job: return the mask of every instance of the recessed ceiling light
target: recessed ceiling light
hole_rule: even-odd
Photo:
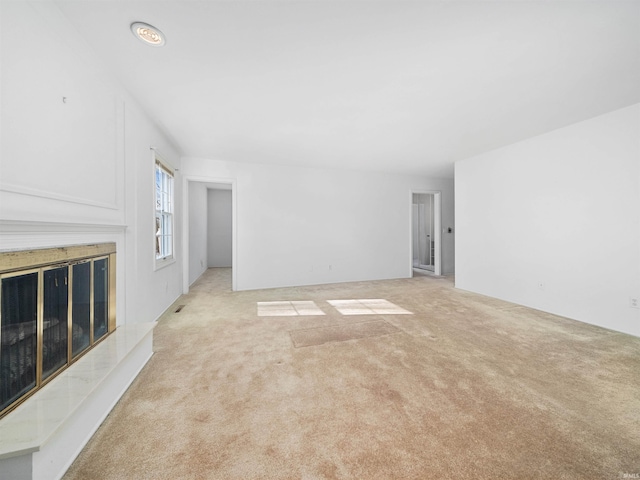
[[[132,32],[136,38],[148,45],[159,47],[165,45],[165,36],[160,30],[155,27],[146,23],[140,22],[133,22],[130,27]]]

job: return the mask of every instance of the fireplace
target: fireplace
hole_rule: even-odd
[[[0,417],[7,414],[115,330],[115,243],[106,243],[35,250],[0,252]]]

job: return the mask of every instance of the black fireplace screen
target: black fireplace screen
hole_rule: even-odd
[[[68,293],[69,289],[68,282],[69,267],[65,266],[44,271],[44,309],[43,332],[43,371],[42,375],[43,381],[62,367],[67,364],[68,348]]]
[[[37,323],[38,272],[35,272],[3,279],[1,291],[2,299],[1,317],[0,372],[1,377],[0,388],[0,408],[3,409],[8,405],[36,386]]]
[[[0,275],[0,414],[6,413],[17,403],[75,360],[109,332],[110,295],[109,256],[101,258],[95,258]]]

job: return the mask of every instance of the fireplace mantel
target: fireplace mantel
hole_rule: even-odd
[[[4,233],[14,234],[43,232],[41,233],[64,232],[123,232],[128,226],[109,223],[86,223],[64,222],[54,222],[31,220],[16,220],[0,219],[0,230]]]
[[[0,219],[0,229],[3,234],[20,235],[20,234],[49,233],[96,233],[100,232],[105,233],[119,233],[126,230],[126,225],[114,224],[103,224],[81,223],[38,221],[10,220],[4,219]]]

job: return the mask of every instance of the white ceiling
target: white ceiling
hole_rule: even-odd
[[[183,155],[238,161],[389,171],[447,177],[454,175],[452,162],[632,104],[640,101],[640,1],[438,1],[312,1],[252,1],[54,0],[61,10],[119,79],[172,138]],[[133,21],[144,21],[161,29],[168,38],[163,48],[148,47],[135,39],[128,28]]]

